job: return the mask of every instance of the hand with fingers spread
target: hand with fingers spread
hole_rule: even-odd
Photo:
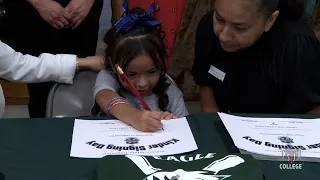
[[[70,17],[66,16],[64,16],[64,9],[59,3],[52,0],[40,0],[42,1],[34,0],[28,0],[34,7],[39,13],[41,17],[53,27],[56,29],[61,29],[67,27],[70,23]]]
[[[156,111],[140,110],[137,113],[137,118],[131,121],[133,122],[129,123],[135,128],[140,131],[147,132],[153,132],[157,131],[163,127],[163,125],[161,122],[161,113]]]
[[[64,14],[66,18],[70,16],[71,16],[70,20],[71,22],[69,26],[67,27],[72,27],[72,29],[76,29],[83,21],[86,18],[90,11],[94,3],[94,0],[71,0],[71,1],[67,6],[65,9]]]
[[[163,120],[177,119],[178,117],[171,113],[167,111],[163,112],[160,112],[160,119]]]

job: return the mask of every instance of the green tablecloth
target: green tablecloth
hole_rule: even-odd
[[[69,155],[71,143],[74,118],[63,118],[61,119],[4,119],[0,120],[0,172],[3,172],[7,180],[60,180],[64,179],[73,180],[90,180],[93,178],[95,166],[98,159],[87,159],[71,158]],[[199,148],[198,152],[238,152],[223,124],[216,113],[199,113],[188,116],[188,120],[196,140]],[[280,170],[278,165],[282,162],[261,161],[261,165],[265,176],[267,180],[283,180],[284,178],[301,179],[305,180],[310,179],[320,179],[320,163],[303,163],[303,170]]]

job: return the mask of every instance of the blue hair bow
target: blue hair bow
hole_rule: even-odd
[[[137,23],[146,25],[152,27],[161,24],[160,22],[155,19],[152,15],[154,8],[156,13],[157,12],[161,10],[160,9],[158,6],[155,8],[155,3],[152,3],[149,7],[146,13],[142,14],[129,14],[128,9],[128,0],[125,0],[123,4],[124,12],[121,18],[114,26],[116,30],[116,32],[120,32],[119,31],[126,33],[127,32],[134,27]],[[125,16],[123,15],[126,14]]]

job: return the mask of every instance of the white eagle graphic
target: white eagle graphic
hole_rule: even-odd
[[[234,155],[229,155],[213,162],[199,171],[186,171],[182,169],[178,169],[174,171],[170,172],[164,171],[162,169],[153,167],[146,158],[142,156],[127,155],[125,156],[135,163],[147,177],[143,179],[146,180],[200,180],[222,180],[227,178],[232,175],[217,175],[219,171],[231,168],[236,166],[245,162],[241,157]]]

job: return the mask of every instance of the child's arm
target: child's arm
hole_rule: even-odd
[[[153,111],[141,110],[131,106],[128,104],[119,104],[109,109],[109,114],[126,123],[131,125],[135,128],[141,131],[156,131],[163,127],[162,122],[161,124],[160,114],[159,112]],[[119,97],[119,95],[111,90],[106,89],[98,92],[96,96],[96,101],[97,103],[104,112],[107,113],[105,108],[109,102],[112,98]]]
[[[121,96],[117,93],[111,90],[107,89],[102,89],[104,90],[99,91],[95,97],[96,97],[96,102],[105,113],[108,114],[108,113],[111,115],[125,122],[125,123],[132,124],[133,116],[140,113],[140,110],[131,106],[132,105],[126,104],[119,104],[110,109],[109,112],[107,112],[106,108],[111,99],[118,97],[120,97]]]
[[[126,123],[131,125],[135,128],[141,131],[156,131],[160,128],[162,128],[162,124],[160,120],[160,113],[155,111],[140,110],[128,104],[119,104],[112,107],[108,113],[107,106],[112,99],[121,96],[117,92],[120,86],[116,80],[113,76],[111,71],[102,70],[98,75],[96,80],[96,84],[93,90],[94,92],[94,97],[96,102],[105,113],[109,114]]]

